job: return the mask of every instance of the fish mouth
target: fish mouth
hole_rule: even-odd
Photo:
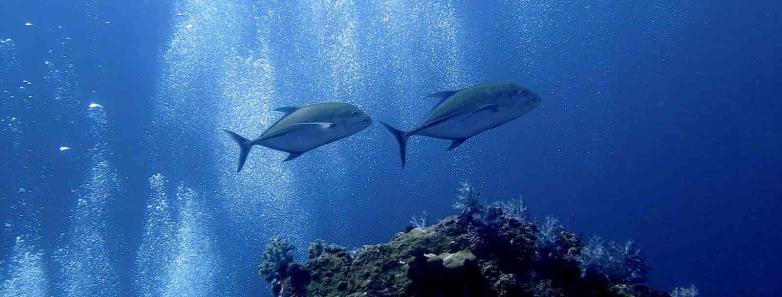
[[[542,103],[542,98],[535,93],[530,91],[529,93],[531,96],[532,97],[528,100],[528,104],[534,106],[536,106]]]
[[[542,103],[542,100],[537,97],[536,98],[530,101],[532,106],[533,105],[536,106]]]

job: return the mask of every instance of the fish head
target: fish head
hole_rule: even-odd
[[[371,118],[365,113],[358,108],[352,105],[346,104],[346,106],[340,110],[338,117],[341,121],[345,127],[349,127],[349,129],[355,131],[359,131],[364,129],[370,126],[372,122]]]
[[[541,97],[536,93],[524,87],[516,86],[509,90],[508,96],[515,110],[521,114],[524,114],[534,109],[539,106],[542,101]]]

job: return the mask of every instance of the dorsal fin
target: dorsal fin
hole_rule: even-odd
[[[300,108],[298,107],[279,107],[281,108],[274,109],[274,111],[281,112],[285,113],[287,115],[294,112]]]
[[[286,113],[284,115],[271,125],[268,127],[272,127],[276,125],[291,114],[301,108],[298,107],[279,107],[281,108],[274,109],[274,111]]]
[[[461,88],[460,90],[448,91],[443,91],[434,93],[427,96],[428,97],[438,98],[439,99],[438,103],[431,109],[433,110],[438,106],[440,105],[446,100],[450,97],[462,90]]]
[[[460,91],[461,90],[458,90],[454,91],[443,91],[434,93],[427,96],[428,97],[438,98],[442,100],[447,98]]]

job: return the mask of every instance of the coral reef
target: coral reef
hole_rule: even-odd
[[[694,297],[698,296],[699,292],[697,288],[693,285],[689,285],[691,286],[685,288],[683,287],[674,288],[670,295],[672,297]]]
[[[648,270],[639,249],[635,247],[632,241],[628,241],[622,245],[615,243],[606,243],[599,237],[593,237],[582,250],[581,255],[581,260],[582,272],[585,277],[595,277],[611,283],[638,283],[646,281],[645,275]]]
[[[272,290],[276,296],[304,296],[306,291],[305,284],[309,282],[309,271],[303,269],[301,265],[293,262],[293,251],[295,248],[291,243],[278,237],[274,237],[266,247],[259,270],[261,277],[272,285]]]
[[[276,296],[378,296],[517,296],[534,297],[579,296],[651,297],[662,296],[690,296],[684,290],[667,294],[643,285],[647,268],[639,251],[630,241],[626,244],[607,243],[596,237],[583,246],[579,237],[566,231],[556,219],[548,218],[539,226],[528,220],[526,207],[522,200],[486,206],[480,203],[478,193],[468,184],[464,183],[459,188],[455,207],[460,213],[430,226],[424,226],[423,219],[413,219],[413,225],[394,236],[390,242],[376,245],[366,245],[356,251],[318,241],[313,242],[308,250],[308,257],[304,264],[294,264],[292,255],[293,245],[276,237],[267,247],[261,266],[261,276],[270,283]]]

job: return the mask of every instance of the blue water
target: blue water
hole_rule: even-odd
[[[350,247],[386,241],[407,225],[410,217],[426,211],[432,219],[449,215],[458,181],[470,180],[490,202],[523,196],[535,218],[557,216],[570,231],[617,240],[633,239],[643,250],[651,267],[650,284],[667,291],[676,286],[695,284],[703,296],[778,296],[782,245],[778,214],[782,211],[782,1],[495,1],[218,1],[196,0],[150,1],[10,1],[0,1],[0,223],[0,296],[270,296],[270,290],[256,272],[262,250],[272,235],[281,235],[298,244],[301,257],[308,241],[318,238]],[[317,149],[284,164],[285,153],[254,148],[242,173],[234,173],[238,148],[219,128],[255,137],[281,116],[272,109],[338,100],[355,104],[373,117],[407,129],[417,124],[436,102],[424,95],[494,80],[513,80],[541,94],[543,105],[520,119],[473,138],[454,151],[446,152],[447,141],[413,137],[409,146],[407,169],[400,169],[395,141],[377,124],[352,137]]]

